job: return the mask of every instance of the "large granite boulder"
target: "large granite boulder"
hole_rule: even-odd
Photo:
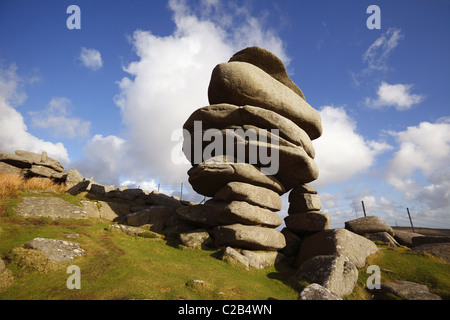
[[[370,255],[378,251],[376,245],[371,241],[364,237],[349,231],[349,230],[338,228],[318,232],[304,239],[303,239],[300,251],[297,258],[296,264],[299,266],[308,259],[320,255],[341,255],[348,258],[357,268],[361,268],[365,266],[366,258]]]
[[[309,259],[302,264],[297,272],[297,277],[302,280],[312,283],[316,283],[321,285],[337,295],[341,297],[352,293],[358,278],[358,271],[356,267],[348,258],[341,255],[319,255]]]
[[[269,189],[252,185],[250,184],[238,182],[230,182],[225,186],[220,189],[214,196],[214,200],[219,201],[231,202],[232,201],[244,201],[248,203],[275,211],[281,210],[281,197],[275,192]]]
[[[319,113],[314,109],[301,97],[291,89],[275,79],[263,70],[250,63],[234,61],[233,62],[223,63],[216,66],[213,71],[208,91],[208,95],[210,104],[228,103],[239,106],[252,105],[273,111],[291,120],[308,133],[312,140],[321,136],[322,132],[321,122]]]
[[[229,246],[252,250],[261,250],[274,251],[282,249],[286,244],[285,239],[282,233],[274,229],[255,226],[247,226],[239,224],[233,224],[235,225],[219,226],[213,229],[213,236],[218,246]]]
[[[189,181],[195,191],[206,196],[213,197],[217,191],[230,182],[241,182],[251,184],[269,189],[281,194],[285,193],[285,188],[275,177],[262,174],[260,170],[251,164],[243,163],[210,162],[212,163],[202,163],[193,167],[188,171]]]

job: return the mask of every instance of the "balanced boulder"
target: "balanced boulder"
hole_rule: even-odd
[[[315,139],[321,136],[322,132],[321,122],[319,113],[315,110],[301,97],[285,85],[278,81],[261,69],[250,63],[233,61],[231,62],[219,64],[213,71],[208,91],[209,100],[211,104],[226,103],[234,104],[238,106],[251,105],[267,109],[278,113],[290,119],[300,127],[307,132],[311,139]]]

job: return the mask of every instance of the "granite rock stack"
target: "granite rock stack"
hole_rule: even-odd
[[[181,219],[208,230],[216,245],[236,248],[243,251],[253,250],[276,251],[283,249],[286,245],[285,234],[275,229],[283,223],[277,212],[281,210],[281,196],[289,191],[289,216],[285,219],[287,230],[299,236],[306,235],[329,228],[329,216],[321,211],[320,199],[315,190],[305,184],[318,179],[319,170],[314,160],[315,151],[311,141],[321,136],[322,132],[320,114],[307,103],[302,92],[289,77],[281,60],[269,51],[258,47],[249,47],[235,54],[228,62],[217,65],[213,70],[208,90],[209,105],[195,111],[184,124],[185,137],[183,151],[193,167],[188,171],[190,183],[195,191],[210,198],[206,203],[179,208],[177,213]]]

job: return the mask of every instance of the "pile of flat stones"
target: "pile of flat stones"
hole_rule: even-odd
[[[249,47],[235,54],[228,62],[217,65],[213,70],[208,91],[210,105],[196,110],[184,124],[185,138],[183,151],[193,167],[188,171],[190,183],[195,191],[211,199],[202,204],[178,208],[177,213],[183,220],[208,230],[216,245],[245,250],[279,251],[286,246],[286,233],[274,229],[283,223],[277,212],[281,210],[281,195],[291,191],[289,197],[289,215],[285,220],[288,231],[296,236],[308,235],[329,228],[329,216],[321,211],[320,199],[315,190],[305,184],[317,180],[319,172],[314,160],[315,152],[311,141],[321,136],[322,131],[320,114],[306,102],[302,92],[288,76],[283,62],[271,52],[259,47]],[[246,151],[239,155],[239,150]]]

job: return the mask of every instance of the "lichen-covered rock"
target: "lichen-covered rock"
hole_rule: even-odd
[[[59,240],[43,238],[36,238],[24,244],[24,248],[28,249],[32,249],[41,251],[52,261],[59,262],[63,262],[72,260],[77,257],[84,256],[85,252],[78,243],[63,240]]]
[[[364,237],[349,231],[349,230],[338,228],[318,232],[304,239],[303,239],[300,251],[296,263],[299,266],[308,259],[320,255],[342,255],[347,258],[358,268],[364,267],[366,259],[368,256],[378,251],[376,245],[371,241]]]
[[[352,220],[345,222],[345,228],[357,234],[362,235],[370,233],[385,232],[389,233],[392,237],[395,234],[392,228],[376,216],[366,216],[368,217],[363,217]]]
[[[189,181],[195,191],[206,196],[213,197],[217,191],[223,187],[228,183],[234,181],[247,183],[267,188],[281,194],[285,193],[285,188],[275,177],[262,174],[260,170],[254,166],[246,163],[218,162],[214,163],[202,163],[193,167],[188,171]]]
[[[83,208],[76,205],[70,203],[60,198],[56,197],[24,197],[23,200],[15,209],[16,214],[20,216],[29,217],[47,217],[53,219],[65,219],[69,218],[74,219],[83,219],[88,217],[87,212]]]
[[[387,294],[394,295],[401,299],[408,300],[441,300],[441,297],[430,292],[428,286],[417,283],[408,281],[396,280],[398,281],[394,281],[381,283],[381,288],[372,290],[375,295],[375,299],[388,299]]]
[[[239,224],[233,224],[235,225],[220,226],[213,229],[213,234],[215,241],[218,246],[229,246],[252,250],[262,250],[275,251],[283,248],[286,244],[284,237],[282,233],[274,229],[255,226],[246,226]]]
[[[269,189],[252,185],[247,183],[237,182],[230,182],[225,186],[220,189],[214,196],[214,200],[219,201],[229,202],[234,201],[244,201],[250,204],[269,209],[275,211],[281,210],[281,197],[275,192]]]
[[[321,121],[319,113],[314,109],[301,97],[289,88],[269,75],[263,70],[249,63],[236,61],[217,65],[213,71],[208,91],[208,95],[210,104],[228,103],[240,106],[247,105],[251,105],[267,109],[276,112],[285,117],[291,120],[308,133],[311,140],[315,139],[321,136],[322,132]]]
[[[343,300],[339,296],[335,294],[326,288],[316,283],[312,283],[305,288],[301,291],[298,297],[298,300]]]
[[[297,275],[299,279],[312,283],[316,283],[321,285],[340,297],[347,295],[352,293],[358,278],[358,271],[355,265],[347,258],[341,255],[319,255],[309,259],[302,264],[297,272]]]
[[[330,223],[330,219],[329,214],[318,211],[309,211],[311,212],[306,212],[290,214],[284,219],[286,224],[287,228],[294,233],[301,235],[310,235],[316,232],[324,230],[329,229]]]

